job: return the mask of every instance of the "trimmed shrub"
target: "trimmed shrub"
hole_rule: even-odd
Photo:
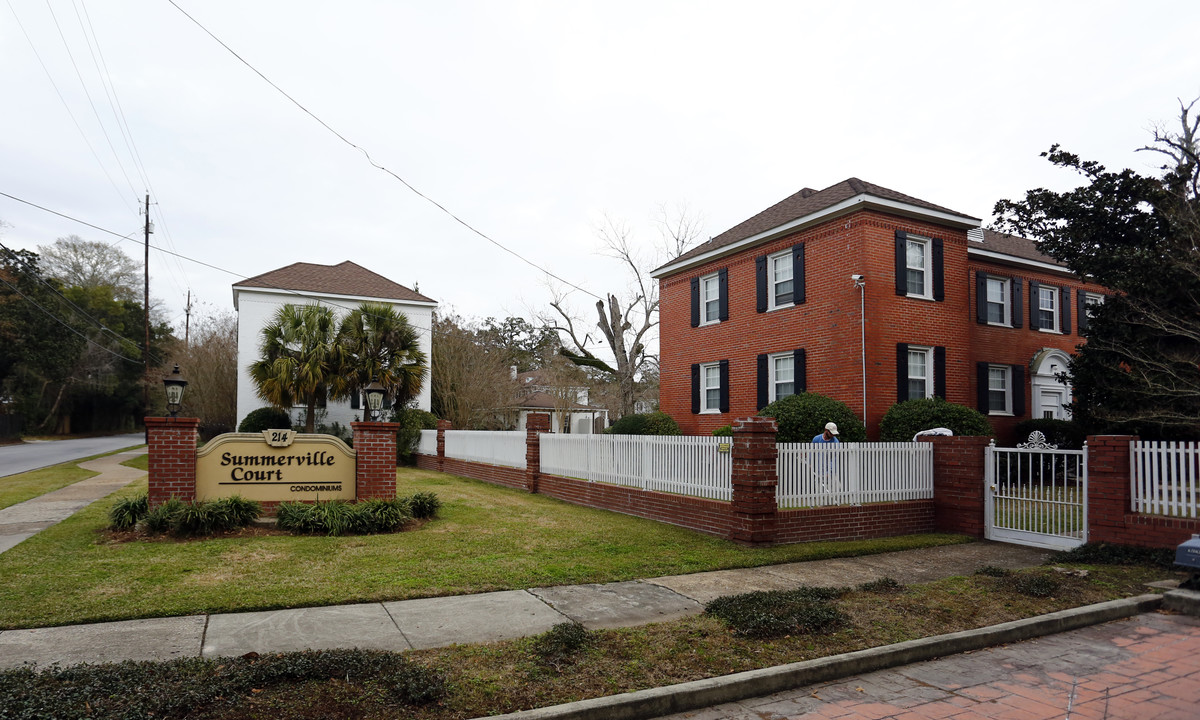
[[[732,437],[733,433],[731,425],[724,425],[713,430],[711,435],[718,437]]]
[[[950,429],[955,435],[976,436],[987,436],[995,434],[985,415],[976,410],[935,397],[907,401],[895,404],[889,409],[880,422],[881,442],[910,442],[919,431],[942,427]]]
[[[724,621],[736,635],[757,638],[767,638],[806,633],[814,634],[830,632],[844,625],[849,619],[831,602],[842,594],[842,589],[802,587],[795,590],[785,591],[760,591],[718,598],[706,604],[704,613]]]
[[[1044,418],[1037,418],[1020,421],[1015,427],[1017,442],[1026,442],[1030,434],[1036,431],[1042,432],[1048,443],[1056,445],[1061,449],[1081,449],[1086,439],[1086,430],[1078,423],[1068,420]]]
[[[358,504],[359,509],[369,520],[370,532],[378,533],[400,531],[412,518],[409,502],[401,497],[389,500],[376,499],[364,501]]]
[[[664,412],[658,411],[646,414],[646,420],[643,434],[654,436],[678,436],[682,435],[682,431],[676,421]]]
[[[640,414],[636,413],[624,416],[604,431],[610,434],[633,435],[678,436],[683,434],[675,420],[665,413],[660,411],[650,413]]]
[[[759,416],[775,418],[778,424],[777,443],[806,443],[822,433],[826,424],[831,421],[837,424],[839,431],[838,439],[844,442],[860,442],[866,440],[866,431],[862,423],[846,404],[831,398],[815,393],[805,392],[783,398],[768,405],[759,412]]]
[[[623,416],[614,422],[611,427],[605,430],[606,433],[623,435],[644,435],[647,414],[636,413]]]
[[[141,521],[141,527],[146,531],[152,533],[166,533],[173,527],[175,516],[181,512],[186,503],[175,497],[171,497],[165,502],[149,510]]]
[[[143,494],[133,497],[121,498],[114,503],[109,513],[110,527],[115,530],[129,530],[134,528],[140,520],[145,517],[149,510],[147,495]]]
[[[335,500],[312,503],[281,502],[276,511],[276,525],[278,529],[299,534],[322,534],[331,536],[393,532],[401,530],[417,514],[412,508],[416,506],[423,512],[435,513],[440,503],[432,493],[419,493],[411,497],[386,500],[370,500],[357,503]]]
[[[246,526],[261,514],[261,506],[255,501],[247,500],[238,496],[208,501],[185,502],[177,498],[172,498],[146,513],[141,520],[143,529],[147,532],[156,534],[169,532],[179,536],[205,536],[238,529]]]
[[[413,518],[422,519],[428,519],[434,517],[437,513],[441,506],[441,501],[434,493],[426,491],[416,493],[404,499]]]
[[[397,434],[397,464],[411,465],[415,462],[414,457],[422,430],[436,430],[438,419],[433,413],[417,408],[404,408],[393,412],[392,421],[400,424]]]
[[[291,429],[292,425],[290,415],[283,409],[272,407],[264,407],[251,411],[239,424],[237,430],[243,433],[256,433],[271,429]]]
[[[594,634],[578,622],[572,621],[556,624],[549,630],[533,639],[532,650],[541,663],[558,667],[573,661],[575,656],[594,641]]]

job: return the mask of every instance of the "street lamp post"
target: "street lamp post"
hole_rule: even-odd
[[[377,379],[373,379],[371,383],[364,388],[368,407],[371,415],[370,421],[378,421],[378,417],[385,391],[384,387],[379,383]]]
[[[171,417],[176,417],[178,412],[181,408],[182,399],[185,387],[188,385],[188,381],[181,375],[179,366],[176,364],[171,374],[163,378],[167,401],[167,409]]]

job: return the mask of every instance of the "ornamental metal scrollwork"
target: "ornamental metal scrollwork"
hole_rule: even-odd
[[[1049,450],[1058,449],[1057,444],[1051,444],[1046,442],[1046,438],[1043,432],[1039,431],[1034,431],[1030,433],[1027,443],[1017,443],[1016,448],[1029,449]]]

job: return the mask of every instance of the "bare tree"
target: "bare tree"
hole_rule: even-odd
[[[479,328],[456,314],[434,315],[430,381],[433,412],[440,418],[451,421],[457,429],[497,429],[508,424],[504,411],[516,400],[516,383],[511,379],[509,369],[500,353],[490,352],[478,339]]]
[[[608,293],[596,300],[596,324],[612,362],[597,355],[591,348],[596,346],[585,323],[578,318],[566,304],[569,293],[552,289],[553,299],[550,306],[555,312],[541,317],[543,324],[556,330],[565,338],[561,353],[578,365],[595,368],[610,376],[618,386],[619,414],[623,416],[634,412],[636,378],[647,366],[657,366],[657,355],[647,352],[647,347],[655,338],[658,324],[659,296],[657,283],[648,274],[655,267],[685,252],[700,234],[698,221],[683,206],[672,214],[660,207],[658,242],[645,251],[635,243],[627,226],[607,217],[599,232],[606,255],[619,261],[632,276],[623,295]]]
[[[110,288],[114,299],[123,300],[138,300],[141,296],[141,266],[117,247],[102,242],[88,241],[76,235],[56,239],[53,245],[39,246],[38,250],[46,274],[59,280],[65,285],[80,287],[90,290],[102,287]]]
[[[236,404],[237,386],[237,318],[232,312],[221,311],[200,315],[195,322],[189,347],[180,347],[180,352],[171,360],[179,365],[189,384],[185,398],[188,412],[201,419],[201,431],[207,437],[234,430],[238,421]]]

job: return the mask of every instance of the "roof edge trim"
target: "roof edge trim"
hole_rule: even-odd
[[[851,212],[874,207],[899,213],[910,217],[934,219],[940,223],[961,229],[980,227],[981,219],[934,210],[866,193],[861,193],[836,204],[809,214],[682,262],[672,262],[650,272],[652,278],[659,279],[694,266],[741,251],[746,248]]]

